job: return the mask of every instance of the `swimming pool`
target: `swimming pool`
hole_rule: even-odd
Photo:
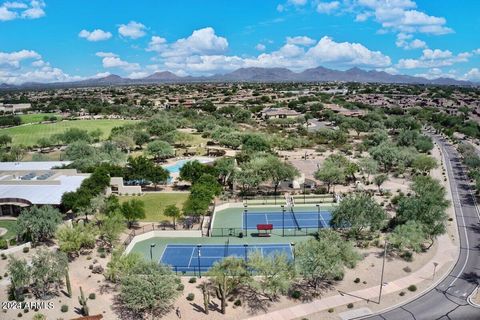
[[[172,179],[177,176],[178,176],[179,173],[181,168],[188,162],[197,160],[201,163],[209,163],[214,161],[214,159],[205,157],[203,158],[193,158],[180,160],[175,163],[170,165],[166,165],[162,166],[164,169],[168,170],[170,174],[175,176],[173,177],[171,175],[168,180],[168,183],[170,183],[174,180]]]

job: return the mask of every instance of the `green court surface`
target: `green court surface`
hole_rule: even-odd
[[[187,238],[169,238],[159,237],[153,238],[139,242],[132,248],[131,252],[139,253],[146,259],[150,260],[150,245],[155,243],[155,247],[152,248],[152,261],[159,261],[165,249],[168,244],[186,244],[195,245],[199,244],[204,245],[210,244],[225,245],[229,238],[229,245],[258,244],[289,244],[293,243],[295,244],[308,239],[312,237],[309,236],[305,237],[276,237],[267,237],[263,238],[253,237],[246,237],[242,238],[234,237],[225,238],[217,237],[209,238],[211,237]]]
[[[135,122],[134,120],[120,120],[103,119],[99,120],[82,120],[60,121],[48,124],[37,124],[23,125],[4,129],[0,129],[0,134],[6,134],[11,136],[15,145],[20,145],[31,146],[36,144],[40,138],[48,138],[55,134],[62,133],[70,128],[76,128],[91,131],[98,129],[102,130],[102,139],[106,139],[109,135],[112,129],[112,128]]]
[[[268,216],[269,213],[276,216],[281,215],[282,209],[281,205],[271,206],[250,206],[238,208],[230,208],[215,212],[210,230],[210,235],[214,237],[238,236],[240,232],[245,233],[244,215],[244,211],[246,208],[247,214],[255,215],[259,213],[264,213]],[[271,237],[276,238],[276,236],[306,236],[314,234],[318,231],[317,223],[313,223],[311,227],[298,229],[286,227],[285,231],[278,229],[273,229]],[[335,204],[330,203],[328,204],[320,204],[320,209],[315,205],[298,205],[294,207],[295,214],[300,215],[304,213],[318,212],[318,208],[323,213],[332,211]],[[257,235],[257,230],[249,228],[247,231],[249,235]]]

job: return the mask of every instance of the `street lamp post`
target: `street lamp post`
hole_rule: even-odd
[[[157,245],[155,244],[150,244],[150,256],[152,262],[153,260],[153,248]]]
[[[245,259],[245,263],[249,262],[248,261],[248,257],[247,252],[248,248],[248,244],[244,244],[243,247],[244,245]]]
[[[387,248],[388,244],[386,239],[385,238],[384,248],[384,252],[382,266],[381,279],[380,283],[380,287],[378,303],[380,304],[381,300],[381,298],[383,287],[384,271],[386,258],[387,252]]]
[[[320,205],[318,204],[315,206],[317,207],[318,219],[318,232],[320,232],[321,225],[321,221],[319,220],[321,220]]]
[[[295,266],[295,258],[296,260],[295,251],[295,242],[291,242],[291,244],[290,244],[292,249],[293,261]]]
[[[285,206],[283,205],[281,205],[282,211],[282,235],[284,238],[285,234]]]
[[[201,275],[201,265],[200,263],[201,259],[200,261],[201,254],[200,249],[201,251],[201,244],[198,244],[197,247],[197,258],[198,264],[199,278],[203,277]]]
[[[433,262],[434,267],[433,272],[432,280],[434,280],[437,266],[438,266],[438,263],[437,262]]]
[[[244,234],[245,232],[244,236],[247,237],[248,233],[248,211],[245,205],[244,214],[245,223],[244,230]]]

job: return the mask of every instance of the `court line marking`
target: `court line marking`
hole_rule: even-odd
[[[195,249],[195,247],[192,248],[192,253],[191,253],[189,262],[188,267],[189,269],[191,265],[191,263]]]

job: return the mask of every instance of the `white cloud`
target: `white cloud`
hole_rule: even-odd
[[[16,12],[8,10],[10,9],[4,6],[1,6],[0,9],[0,21],[7,21],[16,19],[18,16],[18,14]]]
[[[388,31],[410,33],[422,33],[438,35],[452,33],[452,29],[446,26],[447,22],[445,18],[430,15],[418,9],[415,1],[409,0],[343,0],[345,1],[318,2],[317,9],[319,13],[329,14],[337,10],[355,14],[355,21],[362,22],[372,19],[381,25],[382,34]]]
[[[287,37],[286,40],[287,44],[301,45],[306,46],[310,46],[316,43],[316,40],[310,38],[306,36],[297,36],[295,37]]]
[[[40,54],[32,50],[22,50],[14,52],[0,52],[0,83],[19,84],[26,82],[45,82],[68,81],[83,79],[80,77],[73,77],[65,73],[60,68],[51,67],[49,63],[42,60]],[[24,63],[28,60],[34,60],[30,63]]]
[[[131,63],[123,60],[116,54],[109,52],[97,52],[96,55],[97,56],[102,58],[102,64],[104,68],[117,68],[128,71],[131,71],[140,69],[140,65],[137,63]]]
[[[397,65],[398,68],[405,69],[428,68],[437,68],[446,66],[450,66],[457,63],[463,62],[467,62],[472,55],[472,53],[468,52],[463,52],[456,55],[449,50],[431,49],[424,49],[420,58],[416,59],[400,59]]]
[[[111,52],[97,52],[95,55],[99,57],[116,57],[119,56]]]
[[[466,73],[465,74],[463,78],[466,80],[478,82],[480,82],[480,69],[478,68],[473,68]]]
[[[335,42],[332,38],[325,36],[317,44],[317,45],[308,50],[309,51],[305,54],[313,57],[320,62],[334,62],[349,65],[369,66],[376,67],[385,67],[391,64],[390,58],[379,51],[372,51],[359,43],[342,42],[342,43]]]
[[[38,53],[32,50],[20,50],[22,51],[10,52],[11,53],[4,52],[0,52],[0,69],[3,65],[3,67],[12,68],[18,68],[20,67],[20,63],[24,60],[33,59],[40,59],[41,57]]]
[[[144,71],[140,71],[138,72],[134,72],[130,73],[127,77],[133,79],[138,79],[143,78],[149,75],[149,73]]]
[[[398,34],[397,35],[396,46],[407,50],[416,49],[422,49],[427,48],[427,44],[423,41],[418,39],[413,39],[413,35],[410,34],[400,33]]]
[[[278,4],[276,8],[278,12],[283,12],[285,8],[284,7],[282,4]]]
[[[264,51],[266,50],[266,46],[263,44],[260,43],[256,45],[255,48],[256,50],[260,51]]]
[[[193,32],[191,36],[177,40],[172,43],[166,43],[162,38],[158,42],[159,50],[152,50],[153,44],[146,50],[157,51],[158,55],[152,59],[159,63],[154,65],[155,69],[166,70],[179,74],[205,75],[226,72],[245,67],[284,67],[295,71],[299,71],[325,64],[336,67],[347,67],[356,66],[380,68],[385,68],[391,65],[390,58],[378,51],[373,51],[358,43],[336,42],[331,37],[324,37],[318,42],[305,36],[287,37],[284,45],[277,50],[249,57],[230,56],[225,54],[228,49],[228,42],[225,38],[218,36],[212,28],[204,28]],[[156,40],[152,39],[151,43],[156,44]],[[263,49],[263,47],[257,45],[257,49]]]
[[[430,80],[434,79],[443,78],[448,78],[457,79],[459,78],[455,71],[453,70],[446,72],[439,68],[432,68],[427,71],[428,72],[415,74],[416,77],[422,77]]]
[[[102,73],[98,73],[92,76],[91,78],[102,78],[110,76],[112,74],[109,72],[100,72]]]
[[[194,55],[214,55],[221,54],[227,51],[228,47],[228,42],[226,38],[216,35],[214,29],[210,27],[205,28],[193,31],[189,37],[179,39],[173,43],[172,43],[160,48],[159,52],[161,53],[161,56],[165,58],[170,57],[184,57]]]
[[[30,2],[30,8],[27,9],[21,13],[22,18],[32,19],[36,19],[45,16],[45,11],[42,9],[45,7],[45,3],[43,1],[39,0],[34,0]]]
[[[147,27],[141,23],[135,22],[136,21],[131,21],[127,24],[121,24],[118,29],[118,31],[123,37],[127,37],[133,39],[137,39],[142,37],[145,36]]]
[[[288,3],[296,6],[304,6],[307,2],[307,0],[288,0]]]
[[[148,46],[147,51],[151,51],[160,52],[165,50],[167,41],[166,39],[158,36],[152,36],[151,41],[150,41]]]
[[[318,3],[316,8],[317,12],[322,13],[329,14],[333,12],[338,9],[339,9],[340,5],[340,2],[338,1],[333,1],[331,2],[320,2]]]
[[[0,21],[7,21],[21,18],[26,19],[36,19],[45,16],[45,12],[44,9],[46,5],[43,0],[33,0],[31,1],[7,1],[0,5]]]
[[[3,6],[7,8],[16,9],[24,9],[28,8],[28,5],[24,3],[20,2],[6,2],[2,4],[4,5]]]
[[[93,41],[94,42],[107,40],[111,38],[112,36],[111,32],[104,31],[100,29],[96,29],[92,31],[91,32],[84,29],[80,31],[79,36],[79,37],[84,38],[89,41]]]

